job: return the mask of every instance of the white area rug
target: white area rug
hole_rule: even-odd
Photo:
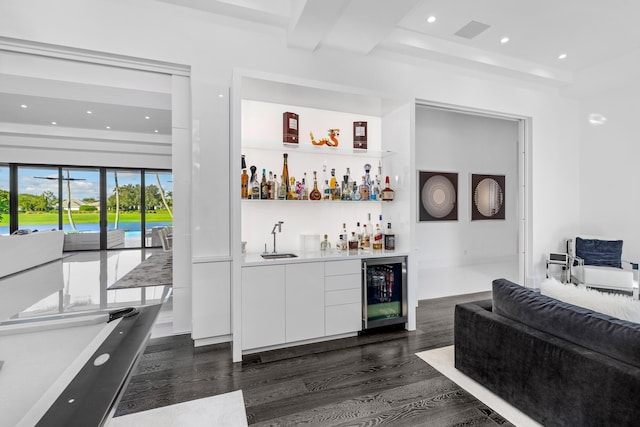
[[[416,353],[416,355],[482,402],[498,413],[510,422],[517,426],[527,427],[532,426],[541,426],[541,425],[499,397],[488,390],[478,383],[459,371],[454,366],[454,347],[450,346],[437,349]]]
[[[107,427],[134,426],[143,426],[164,427],[187,426],[243,427],[248,426],[242,390],[167,406],[113,418],[106,423]]]

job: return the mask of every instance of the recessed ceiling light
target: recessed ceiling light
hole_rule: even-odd
[[[219,94],[219,96],[218,94],[219,98],[224,98],[224,94]]]
[[[607,118],[601,114],[597,113],[590,113],[588,119],[590,124],[595,126],[604,125],[607,120]]]
[[[509,37],[505,37],[507,36],[503,37],[500,41],[500,43],[505,44],[509,42]]]
[[[562,60],[567,58],[567,54],[565,53],[563,53],[559,55],[558,58],[558,59]]]
[[[148,119],[146,120],[150,119],[150,116],[145,116],[145,119]]]
[[[92,111],[91,110],[87,110],[86,113],[87,114],[92,114]]]
[[[25,104],[21,104],[20,107],[24,109],[26,109],[29,107]]]
[[[57,125],[57,122],[55,121],[51,121],[52,126],[53,125]]]
[[[112,128],[108,125],[107,124],[106,129],[110,129]]]
[[[429,23],[433,23],[435,22],[437,18],[436,17],[432,15],[427,18],[427,22]]]
[[[158,133],[158,132],[157,128],[155,131],[154,129],[154,133]]]

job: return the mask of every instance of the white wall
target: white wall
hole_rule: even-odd
[[[580,165],[580,176],[579,183],[581,218],[578,231],[583,234],[596,235],[624,239],[623,258],[638,262],[640,258],[640,229],[637,225],[637,215],[640,210],[640,200],[638,166],[640,162],[640,146],[637,142],[637,116],[640,109],[640,96],[606,93],[602,95],[591,97],[583,101],[580,115],[581,135],[579,161]],[[592,125],[587,118],[593,113],[600,114],[608,118],[603,125]]]
[[[497,263],[501,268],[510,264],[517,267],[518,233],[518,121],[485,117],[419,106],[416,110],[416,169],[426,171],[451,172],[458,173],[458,221],[428,222],[419,222],[416,227],[416,244],[418,248],[419,282],[419,299],[438,297],[472,291],[490,290],[490,282],[473,283],[469,275],[473,265],[483,264],[476,269],[488,269],[487,263]],[[471,177],[472,173],[505,175],[505,220],[481,220],[471,221]],[[506,276],[517,281],[517,275],[511,276],[514,271],[513,267],[506,271],[495,271],[495,278]]]
[[[192,118],[201,123],[200,139],[216,146],[217,157],[199,158],[199,167],[228,171],[228,147],[225,140],[218,138],[219,127],[206,125],[216,121],[211,115],[215,85],[230,86],[234,67],[256,69],[367,89],[381,93],[383,98],[418,99],[485,110],[509,113],[531,118],[532,130],[531,162],[534,166],[531,183],[533,195],[530,206],[531,236],[529,259],[532,268],[527,279],[531,281],[544,277],[544,253],[556,249],[557,237],[578,218],[578,195],[557,187],[558,182],[574,182],[578,176],[578,168],[566,162],[578,149],[577,106],[575,102],[559,95],[557,89],[482,72],[430,61],[411,60],[377,51],[365,56],[321,48],[313,52],[287,48],[285,30],[242,22],[150,0],[133,2],[121,0],[67,0],[56,3],[44,0],[5,0],[0,5],[0,35],[177,63],[191,65]],[[193,209],[199,209],[198,198],[211,193],[212,186],[222,202],[229,199],[227,183],[221,180],[202,188],[192,188]],[[220,233],[219,238],[210,240],[207,253],[212,256],[230,256],[228,234]],[[211,213],[211,222],[224,231],[229,223],[228,210]],[[174,175],[191,172],[174,169]]]

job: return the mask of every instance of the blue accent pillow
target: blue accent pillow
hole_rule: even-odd
[[[583,259],[585,265],[602,266],[622,268],[621,261],[623,241],[618,239],[614,241],[594,239],[584,239],[577,237],[575,246],[576,252],[576,256]]]

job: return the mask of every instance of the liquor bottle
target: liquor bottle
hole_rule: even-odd
[[[343,229],[341,234],[340,237],[342,245],[341,249],[344,251],[346,251],[348,247],[348,240],[349,238],[348,233],[346,227],[346,223],[343,223]]]
[[[329,241],[328,240],[328,235],[326,234],[324,234],[324,239],[320,244],[320,248],[321,252],[325,253],[331,250],[331,245]]]
[[[337,180],[335,176],[335,168],[331,168],[331,177],[329,181],[329,185],[330,199],[335,200],[337,183]]]
[[[249,177],[245,168],[242,172],[241,177],[241,196],[244,200],[248,198],[248,183]]]
[[[353,188],[352,192],[351,199],[357,201],[361,200],[361,194],[356,182],[354,180],[353,184]]]
[[[302,181],[301,196],[301,200],[308,200],[309,198],[309,194],[307,180],[307,175],[305,171],[303,177]]]
[[[329,181],[327,180],[324,181],[323,190],[323,199],[326,200],[330,200],[331,198],[331,194],[329,186]]]
[[[371,220],[371,213],[368,213],[368,220],[366,226],[367,233],[367,237],[364,238],[370,241],[368,246],[370,249],[372,244],[373,238],[374,229]]]
[[[374,236],[373,245],[373,250],[375,251],[382,250],[383,248],[383,235],[379,224],[376,224],[376,231]]]
[[[362,242],[361,245],[363,249],[368,251],[370,248],[370,237],[368,233],[367,226],[365,223],[363,226]]]
[[[363,234],[362,230],[360,226],[360,222],[357,222],[356,232],[356,237],[358,241],[359,246],[362,246],[363,240]]]
[[[282,182],[281,185],[285,187],[284,193],[286,199],[286,195],[290,192],[289,184],[289,180],[288,161],[288,154],[284,152],[283,156],[284,160],[283,161]]]
[[[272,171],[269,171],[269,177],[268,186],[269,190],[268,195],[268,199],[271,200],[277,199],[277,181],[275,176]]]
[[[278,189],[278,200],[286,200],[287,196],[287,188],[286,181],[284,176],[281,176],[281,182]]]
[[[370,200],[370,188],[368,184],[367,183],[366,176],[363,176],[362,179],[362,184],[361,184],[359,189],[360,195],[360,199],[363,200]]]
[[[394,251],[395,249],[395,236],[391,228],[391,223],[387,223],[387,228],[384,235],[384,247],[385,251]]]
[[[260,197],[260,186],[257,177],[256,173],[257,167],[255,166],[251,166],[250,168],[251,172],[250,185],[250,198],[253,199],[259,199]]]
[[[382,191],[382,200],[385,201],[393,201],[394,197],[394,190],[390,188],[389,177],[387,176],[385,180],[385,187]]]
[[[347,168],[347,172],[344,176],[343,174],[342,189],[341,200],[351,200],[351,187],[349,183],[349,168]]]
[[[320,200],[322,199],[322,195],[318,189],[317,180],[317,172],[315,171],[313,172],[314,176],[314,186],[312,190],[309,195],[309,199],[312,200]]]
[[[352,235],[348,242],[348,250],[350,254],[352,254],[357,253],[359,245],[358,242],[355,232],[352,232]]]
[[[289,187],[289,191],[287,196],[287,200],[297,200],[297,194],[295,190],[296,188],[296,182],[294,177],[290,177]]]
[[[367,163],[367,164],[364,165],[365,175],[365,181],[366,183],[370,188],[371,184],[371,180],[370,175],[371,165]]]
[[[266,169],[262,168],[262,176],[260,186],[260,199],[264,199],[264,200],[268,199],[268,183],[266,177]]]

